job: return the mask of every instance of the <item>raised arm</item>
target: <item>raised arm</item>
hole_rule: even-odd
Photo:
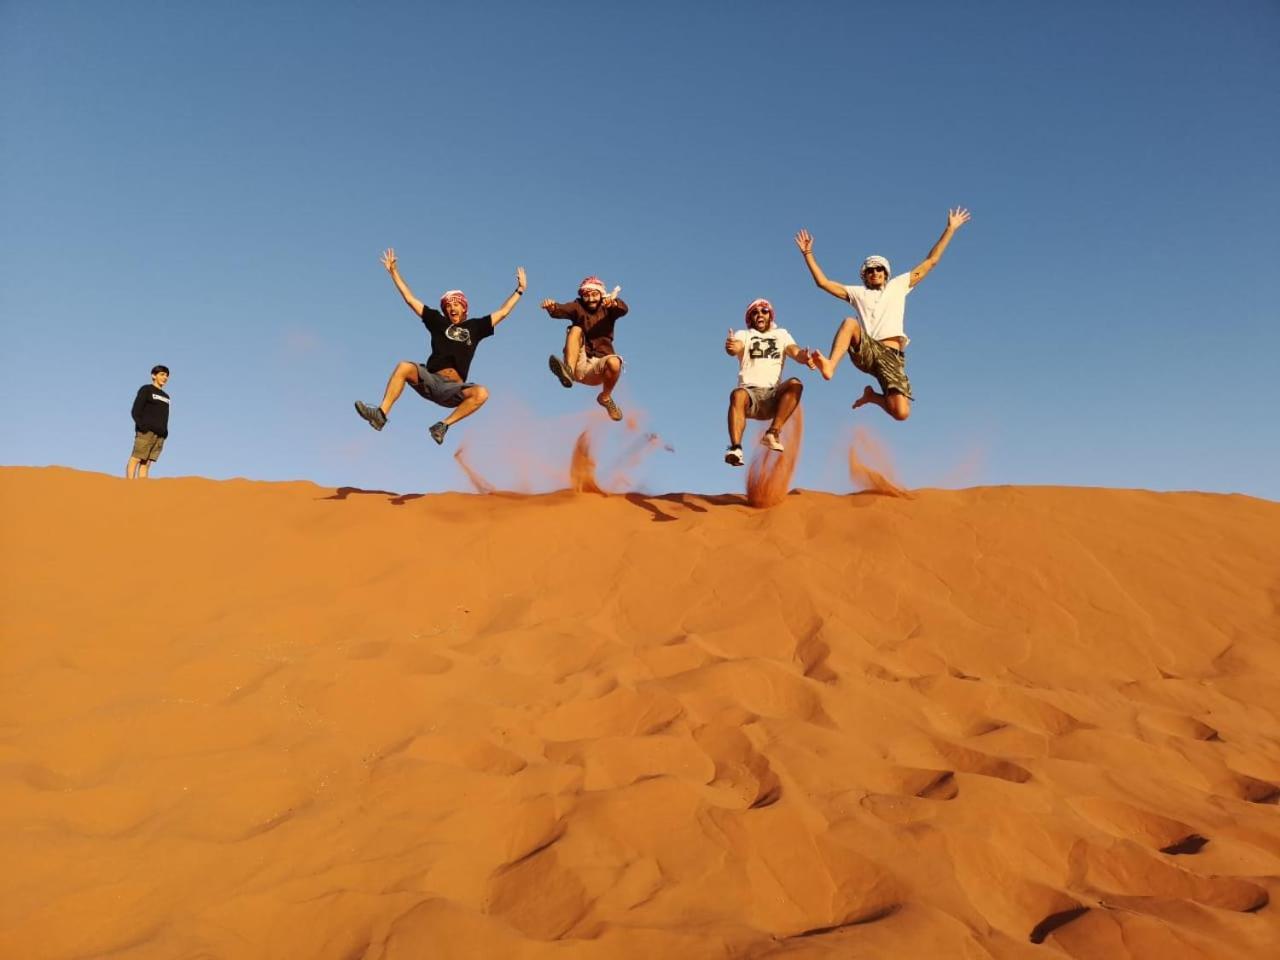
[[[381,262],[390,275],[398,290],[408,306],[421,318],[423,310],[423,303],[415,297],[407,284],[399,274],[397,258],[393,248],[388,248],[382,256]]]
[[[939,239],[930,251],[925,260],[912,270],[910,276],[910,286],[914,288],[933,268],[941,258],[957,229],[970,219],[970,213],[964,208],[949,209],[947,225]]]
[[[523,267],[518,267],[516,273],[517,282],[515,290],[508,297],[500,307],[491,314],[492,325],[496,328],[501,321],[506,318],[522,296],[527,286],[526,274]]]
[[[736,357],[741,357],[745,349],[745,344],[740,340],[736,339],[733,329],[729,328],[726,340],[724,346],[726,354]]]
[[[847,300],[848,295],[844,286],[828,279],[817,262],[813,252],[813,238],[807,230],[803,229],[795,235],[795,241],[815,282],[821,289],[842,300]]]

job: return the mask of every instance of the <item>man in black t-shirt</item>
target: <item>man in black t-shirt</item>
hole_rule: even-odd
[[[169,396],[162,388],[168,380],[170,372],[166,365],[156,365],[151,369],[152,381],[137,391],[131,412],[135,427],[135,438],[133,450],[126,467],[126,478],[148,478],[150,465],[158,459],[168,434]]]
[[[382,262],[406,303],[419,316],[430,335],[431,351],[426,364],[403,360],[393,370],[380,405],[374,406],[356,400],[355,411],[377,431],[382,429],[393,406],[407,383],[425,399],[453,410],[450,414],[429,428],[430,437],[440,445],[451,425],[475,412],[488,398],[487,388],[466,380],[478,343],[492,335],[500,322],[509,314],[525,291],[527,283],[524,268],[516,268],[517,288],[492,315],[475,318],[467,318],[468,302],[460,290],[447,291],[441,298],[439,311],[426,306],[416,298],[399,273],[395,251],[387,248],[382,257]]]

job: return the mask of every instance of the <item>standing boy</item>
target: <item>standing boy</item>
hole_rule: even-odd
[[[148,478],[150,465],[158,459],[168,434],[168,421],[171,397],[162,389],[170,376],[170,370],[165,365],[156,365],[151,370],[151,383],[143,386],[137,391],[131,412],[135,427],[134,446],[126,467],[126,478]]]
[[[862,285],[843,285],[827,279],[813,255],[813,239],[807,230],[801,230],[794,239],[816,284],[830,294],[851,304],[858,316],[845,319],[834,336],[830,356],[817,355],[817,367],[829,381],[846,349],[854,366],[876,378],[881,392],[868,385],[853,406],[854,410],[869,403],[879,407],[900,422],[909,418],[912,397],[910,383],[905,372],[905,349],[910,341],[904,331],[905,301],[908,294],[937,264],[958,228],[970,219],[970,213],[962,207],[949,211],[946,228],[925,259],[910,272],[891,279],[889,260],[877,255],[869,256],[861,266]]]
[[[787,330],[776,326],[773,307],[768,300],[756,299],[748,306],[745,315],[748,328],[736,332],[730,329],[724,345],[727,355],[738,357],[740,366],[737,386],[731,393],[728,411],[728,428],[730,444],[724,458],[726,463],[737,467],[745,464],[741,443],[746,418],[772,421],[760,439],[762,444],[777,453],[785,450],[778,433],[798,406],[803,390],[803,383],[795,377],[780,383],[783,364],[788,357],[808,366],[814,363],[812,351],[799,348]]]
[[[612,396],[623,367],[623,359],[614,352],[613,339],[616,320],[628,313],[628,307],[617,295],[620,289],[616,286],[612,293],[606,294],[603,281],[592,275],[581,282],[576,300],[562,304],[550,299],[544,300],[541,305],[551,317],[569,320],[563,359],[551,354],[548,367],[566,389],[576,382],[591,386],[603,386],[596,400],[616,422],[624,416]]]
[[[355,411],[377,431],[382,429],[392,408],[407,382],[424,399],[453,410],[450,414],[430,427],[429,434],[437,444],[442,444],[449,427],[479,409],[488,399],[486,387],[467,381],[471,363],[480,341],[492,335],[498,325],[509,314],[525,291],[527,283],[524,269],[518,266],[516,289],[493,314],[475,318],[467,318],[468,302],[461,290],[448,290],[441,298],[439,311],[426,306],[416,298],[399,273],[395,251],[389,248],[383,253],[382,262],[407,305],[419,316],[430,335],[431,350],[426,364],[404,361],[398,363],[390,377],[380,405],[376,407],[355,401]]]

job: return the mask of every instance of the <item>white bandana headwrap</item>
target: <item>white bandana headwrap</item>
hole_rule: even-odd
[[[889,261],[882,256],[877,255],[873,255],[866,258],[861,267],[861,273],[864,275],[868,268],[874,266],[882,266],[886,272],[886,281],[891,272]]]

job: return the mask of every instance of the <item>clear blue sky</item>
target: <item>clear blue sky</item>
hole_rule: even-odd
[[[974,211],[941,264],[908,300],[909,370],[918,400],[910,422],[897,425],[874,409],[848,410],[866,380],[846,365],[829,385],[807,373],[806,440],[796,486],[849,490],[842,454],[853,422],[872,425],[909,486],[1045,483],[1236,491],[1280,499],[1280,242],[1280,7],[1272,0],[1103,2],[489,3],[74,2],[0,1],[0,295],[4,464],[57,464],[120,473],[133,439],[128,407],[154,362],[172,367],[172,438],[154,474],[305,480],[402,491],[467,489],[450,453],[464,439],[483,473],[509,488],[532,462],[562,470],[581,414],[599,417],[588,388],[560,389],[544,368],[563,331],[535,305],[545,296],[566,300],[589,272],[621,285],[632,308],[617,341],[628,365],[618,399],[676,448],[646,460],[633,478],[650,492],[741,490],[741,474],[722,464],[725,402],[737,369],[720,345],[754,296],[770,297],[798,342],[825,347],[845,310],[811,283],[791,235],[807,226],[828,274],[851,282],[864,255],[883,253],[900,273],[924,257],[956,203]],[[466,290],[476,315],[498,306],[525,265],[531,292],[477,356],[472,377],[491,388],[492,401],[437,448],[424,433],[440,412],[408,392],[378,435],[351,411],[353,399],[377,400],[395,360],[424,358],[427,338],[377,261],[391,244],[414,291],[427,303],[452,286]],[[625,446],[599,420],[606,468]]]

